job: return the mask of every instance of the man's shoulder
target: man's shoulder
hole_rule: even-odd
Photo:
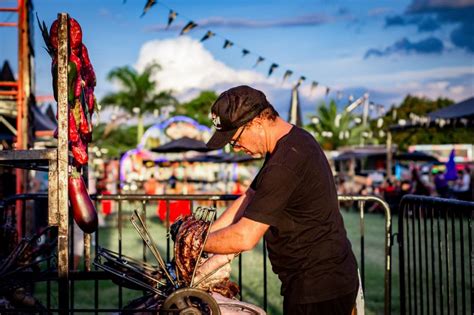
[[[293,129],[283,143],[280,144],[272,157],[269,165],[278,165],[287,167],[296,173],[300,171],[307,165],[309,165],[314,162],[318,162],[322,151],[313,136],[303,129],[294,126]]]
[[[296,158],[307,158],[307,156],[314,156],[315,152],[319,153],[320,151],[319,145],[315,138],[311,134],[305,130],[301,128],[294,126],[290,132],[287,139],[279,147],[280,153],[285,159],[292,156]]]

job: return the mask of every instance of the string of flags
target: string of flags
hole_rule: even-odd
[[[158,4],[168,9],[169,11],[167,24],[165,29],[169,29],[172,24],[177,18],[180,15],[176,11],[170,8],[162,2],[158,2],[157,0],[147,0],[142,13],[140,17],[143,17],[154,5]],[[224,39],[223,49],[228,49],[234,46],[241,47],[232,41],[219,35],[209,29],[200,40],[201,43],[217,36]],[[325,96],[327,97],[332,90],[329,86],[322,86],[318,81],[312,80],[310,87],[310,94],[312,95],[319,88],[325,88]],[[257,58],[253,68],[255,68],[268,59],[260,55],[256,54],[245,48],[242,48],[242,58],[252,54],[258,57]],[[180,36],[188,33],[200,25],[189,19],[187,23],[180,31]],[[268,71],[267,77],[269,77],[281,66],[275,62],[271,62]],[[294,71],[288,69],[284,72],[283,77],[282,84],[293,76]],[[295,87],[301,86],[306,80],[306,76],[302,75],[296,80]],[[342,99],[343,92],[339,90],[335,91],[338,100]],[[348,98],[349,101],[354,96],[350,95]],[[187,18],[181,15],[182,18],[188,19]]]

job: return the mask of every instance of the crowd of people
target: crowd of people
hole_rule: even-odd
[[[404,176],[400,179],[396,179],[395,176],[390,177],[385,177],[382,172],[378,171],[371,173],[361,181],[349,180],[340,175],[338,179],[338,193],[341,195],[349,195],[353,194],[362,195],[374,195],[383,198],[390,206],[392,212],[396,212],[402,197],[408,194],[473,201],[473,185],[470,166],[466,165],[458,170],[455,178],[448,177],[447,174],[434,167],[424,167],[421,172],[418,166],[412,166],[408,176]],[[368,211],[377,211],[375,206]]]

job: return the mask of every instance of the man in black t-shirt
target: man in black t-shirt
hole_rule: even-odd
[[[214,223],[204,249],[208,252],[222,254],[236,253],[252,249],[261,238],[265,237],[272,267],[282,282],[281,293],[284,297],[284,314],[350,314],[355,302],[358,286],[357,266],[339,210],[335,183],[327,160],[320,146],[309,133],[282,120],[262,92],[247,86],[239,86],[222,93],[212,106],[211,113],[216,132],[208,142],[208,147],[218,149],[229,143],[236,151],[242,151],[255,157],[265,157],[265,162],[248,190],[227,209]]]

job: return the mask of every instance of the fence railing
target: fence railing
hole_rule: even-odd
[[[446,199],[410,195],[403,198],[400,207],[398,241],[399,245],[400,291],[400,302],[401,314],[474,314],[474,308],[472,279],[473,275],[472,228],[472,220],[474,212],[474,202],[468,202]]]
[[[149,212],[155,210],[159,203],[166,208],[163,223],[165,231],[169,228],[173,202],[186,201],[190,209],[194,209],[199,204],[222,208],[239,196],[235,195],[142,195],[132,194],[126,195],[120,194],[118,195],[100,195],[92,196],[96,203],[98,209],[102,208],[105,202],[114,202],[114,215],[116,219],[112,228],[116,230],[116,240],[108,240],[116,249],[120,256],[123,252],[124,232],[128,231],[126,226],[132,209],[138,209],[146,222],[147,218],[154,217]],[[98,245],[103,246],[104,238],[103,232],[99,228],[99,232],[94,234],[92,239],[87,237],[84,238],[85,253],[84,258],[85,266],[84,271],[70,271],[71,284],[68,304],[71,312],[87,312],[96,314],[120,310],[124,305],[124,295],[130,296],[124,287],[117,285],[117,300],[116,307],[102,306],[101,287],[102,281],[110,279],[109,275],[101,271],[95,270],[90,271],[91,251],[93,255],[97,254]],[[365,279],[366,275],[365,268],[366,263],[365,232],[365,213],[367,203],[376,203],[383,209],[385,216],[385,229],[384,242],[385,259],[384,282],[384,314],[390,314],[391,304],[391,223],[390,209],[383,199],[373,196],[339,196],[339,201],[357,203],[360,222],[360,236],[359,240],[361,250],[358,258],[362,281],[362,285],[365,289]],[[263,258],[262,271],[262,300],[256,303],[267,311],[270,307],[270,312],[274,311],[274,306],[269,307],[268,296],[268,278],[266,245],[263,244],[254,250],[260,250]],[[85,282],[94,282],[91,289],[93,298],[89,300],[90,308],[85,309],[82,302],[81,306],[76,305],[78,301],[76,293],[78,288],[76,281]],[[245,284],[243,275],[245,271],[243,261],[246,254],[237,257],[238,271],[236,276],[240,289],[245,291]],[[45,295],[48,309],[58,311],[54,302],[54,288],[49,281]],[[167,261],[172,258],[172,249],[169,238],[164,235],[165,241],[162,248]],[[46,196],[41,194],[15,196],[7,202],[13,202],[19,198],[25,202]],[[74,233],[70,232],[70,266],[74,266],[73,260],[75,249]],[[143,244],[135,249],[141,253],[143,261],[147,261],[147,247]],[[49,279],[54,281],[53,274]],[[71,218],[70,226],[74,225]],[[243,297],[245,292],[240,292]],[[357,242],[353,238],[351,242]]]

